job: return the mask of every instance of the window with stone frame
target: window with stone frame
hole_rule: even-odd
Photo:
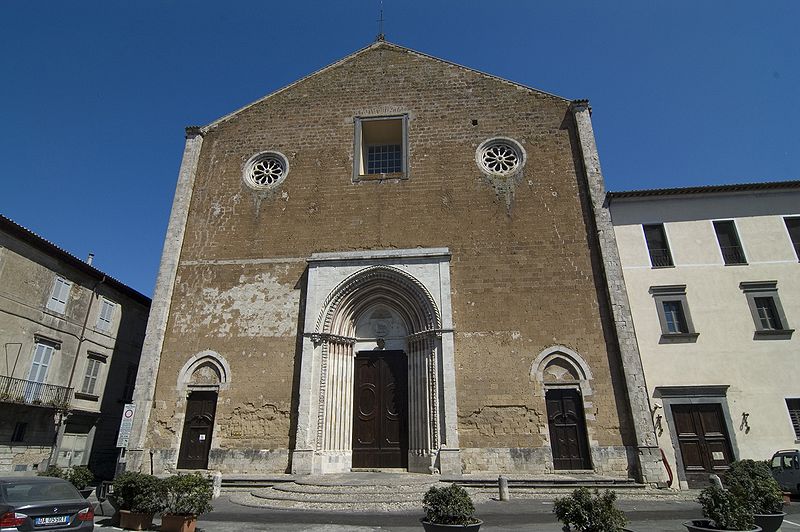
[[[740,288],[745,294],[755,327],[755,338],[790,338],[793,332],[789,325],[778,295],[777,281],[758,281],[754,282],[740,282]]]
[[[674,266],[671,253],[663,224],[644,224],[643,230],[648,250],[652,268],[670,267]]]
[[[355,117],[354,166],[354,180],[396,178],[407,178],[408,156],[407,127],[407,115],[380,117]]]
[[[699,334],[695,331],[689,310],[686,294],[686,285],[668,285],[664,286],[652,286],[649,290],[654,299],[658,317],[662,332],[662,339],[675,339],[679,338],[690,341],[696,339]]]

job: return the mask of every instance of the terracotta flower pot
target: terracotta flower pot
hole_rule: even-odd
[[[682,524],[687,528],[689,532],[720,532],[721,529],[711,527],[713,522],[707,519],[699,519],[685,522]],[[762,528],[758,526],[754,526],[754,528],[744,531],[728,531],[731,532],[762,532]]]
[[[477,523],[466,525],[456,525],[432,523],[422,519],[421,522],[426,532],[478,532],[483,521],[479,519]]]
[[[771,514],[754,514],[754,518],[755,524],[762,528],[763,532],[776,532],[780,529],[786,513],[782,512],[781,513]]]
[[[145,530],[152,527],[153,513],[146,514],[144,513],[134,513],[127,510],[119,510],[120,518],[120,527],[132,530]]]
[[[193,515],[169,514],[163,514],[162,517],[161,532],[195,532],[197,517]]]

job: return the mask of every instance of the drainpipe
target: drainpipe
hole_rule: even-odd
[[[102,279],[95,283],[91,293],[89,302],[80,335],[78,339],[78,343],[67,387],[69,391],[72,386],[83,342],[86,339],[85,334],[89,318],[97,292],[98,287],[106,281],[106,275],[103,275]],[[49,461],[50,465],[53,465],[53,456],[58,454],[63,436],[63,430],[65,427],[65,420],[70,416],[70,411],[57,413],[55,442],[51,449]],[[94,257],[92,253],[89,260]]]

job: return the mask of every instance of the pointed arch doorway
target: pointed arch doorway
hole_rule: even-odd
[[[431,473],[437,470],[460,471],[455,414],[455,396],[449,292],[449,253],[437,252],[418,261],[416,268],[395,266],[396,259],[377,261],[374,253],[345,253],[310,261],[308,282],[296,445],[292,455],[292,473],[346,473],[354,468],[406,468],[410,471]],[[441,290],[442,278],[447,281],[446,302]],[[447,304],[445,319],[441,311],[442,302]]]

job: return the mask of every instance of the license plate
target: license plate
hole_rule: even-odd
[[[49,525],[60,524],[64,524],[69,522],[69,516],[65,515],[66,516],[59,516],[37,517],[34,520],[34,524],[37,526]]]

